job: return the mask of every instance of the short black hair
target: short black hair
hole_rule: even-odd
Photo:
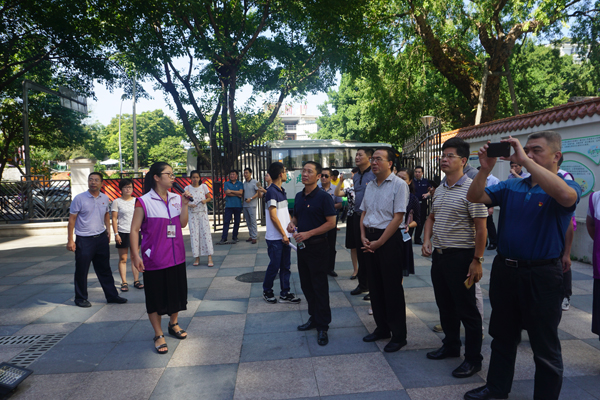
[[[321,164],[315,161],[307,161],[302,165],[310,164],[314,165],[317,173],[317,175],[320,175],[322,173],[322,169],[323,169]]]
[[[372,148],[364,147],[362,147],[357,149],[357,152],[362,150],[368,156],[366,157],[371,157],[373,155],[374,151]]]
[[[392,162],[392,164],[391,168],[393,168],[395,164],[396,159],[394,151],[391,148],[387,147],[383,147],[375,149],[375,151],[379,151],[386,152],[387,156],[387,160]]]
[[[332,170],[331,168],[327,167],[323,167],[321,173],[323,173],[323,171],[329,171],[329,174],[330,176],[333,175]]]
[[[351,173],[357,173],[361,170],[357,167],[353,167],[355,168],[352,168]]]
[[[416,171],[417,169],[421,169],[421,172],[424,172],[424,167],[420,165],[416,165],[418,166],[415,166],[413,171]]]
[[[122,190],[125,186],[132,185],[133,188],[134,186],[134,181],[128,178],[124,178],[120,180],[119,185],[119,189]]]
[[[96,175],[99,176],[101,181],[103,181],[103,176],[100,172],[94,171],[95,172],[91,172],[88,176],[88,180],[92,175]]]
[[[230,169],[229,174],[234,173],[239,176],[238,172],[235,170],[231,170]]]
[[[243,170],[245,171],[243,172],[248,171],[251,175],[252,173],[253,172],[251,168],[247,167]]]
[[[190,172],[190,178],[195,174],[196,174],[200,177],[201,177],[200,172],[198,170],[194,170]]]
[[[461,138],[454,137],[444,142],[442,146],[442,152],[448,148],[455,148],[458,156],[463,157],[468,159],[470,154],[470,145],[465,140]]]
[[[332,175],[338,177],[340,173],[338,170],[333,170],[332,173]]]
[[[269,167],[268,169],[268,173],[272,180],[277,178],[279,178],[280,174],[284,171],[284,167],[283,163],[279,162],[273,162]]]

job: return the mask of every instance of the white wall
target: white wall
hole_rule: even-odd
[[[562,140],[593,136],[600,136],[600,115],[595,115],[591,117],[543,125],[514,132],[509,132],[471,139],[467,139],[471,147],[471,155],[469,163],[476,168],[479,164],[476,154],[479,148],[488,141],[496,142],[511,135],[519,139],[524,146],[529,134],[540,131],[551,130],[561,134]],[[576,210],[576,219],[578,226],[576,231],[571,254],[578,259],[586,258],[589,263],[591,259],[593,242],[587,233],[585,223],[589,201],[589,193],[581,198]],[[563,154],[565,161],[576,161],[587,167],[595,177],[592,191],[600,191],[600,166],[582,154],[568,152]],[[499,160],[491,173],[501,180],[507,179],[510,169],[509,162]]]

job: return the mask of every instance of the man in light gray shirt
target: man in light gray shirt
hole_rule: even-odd
[[[403,237],[400,225],[404,218],[409,199],[409,187],[406,183],[391,172],[396,157],[390,148],[376,150],[371,158],[371,166],[376,178],[368,183],[361,206],[361,243],[365,256],[373,315],[377,326],[374,332],[364,337],[362,341],[369,342],[392,338],[384,348],[384,352],[396,352],[407,344],[406,310],[403,286],[403,268],[400,264],[403,259]]]
[[[88,191],[75,196],[70,207],[70,215],[68,225],[68,237],[67,250],[75,252],[75,304],[80,307],[92,307],[88,299],[87,284],[87,279],[90,263],[93,262],[95,272],[103,290],[108,303],[126,303],[127,299],[120,297],[116,289],[110,265],[110,252],[109,248],[110,232],[109,198],[99,191],[103,183],[102,175],[97,172],[91,172],[88,178]],[[73,232],[77,236],[74,242],[73,238]]]
[[[257,226],[256,215],[258,200],[261,194],[260,185],[257,180],[252,178],[252,170],[249,168],[245,168],[243,173],[245,180],[243,184],[244,193],[243,196],[243,214],[249,230],[249,238],[245,242],[252,242],[252,244],[257,244]]]

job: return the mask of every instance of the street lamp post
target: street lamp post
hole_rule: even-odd
[[[123,102],[126,96],[125,95],[125,94],[121,96],[121,100],[119,118],[119,161],[121,175],[123,173],[122,156],[121,136],[121,124],[122,108]]]

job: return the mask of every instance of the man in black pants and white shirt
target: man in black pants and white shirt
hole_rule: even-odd
[[[367,184],[361,207],[362,211],[360,222],[362,250],[365,254],[373,314],[377,326],[373,333],[364,337],[363,341],[370,342],[392,337],[390,341],[383,350],[389,352],[397,351],[407,344],[406,309],[402,283],[403,272],[398,263],[402,260],[403,238],[399,227],[404,218],[409,198],[409,187],[405,182],[391,172],[395,157],[391,149],[380,149],[375,151],[370,159],[372,170],[376,178]]]

